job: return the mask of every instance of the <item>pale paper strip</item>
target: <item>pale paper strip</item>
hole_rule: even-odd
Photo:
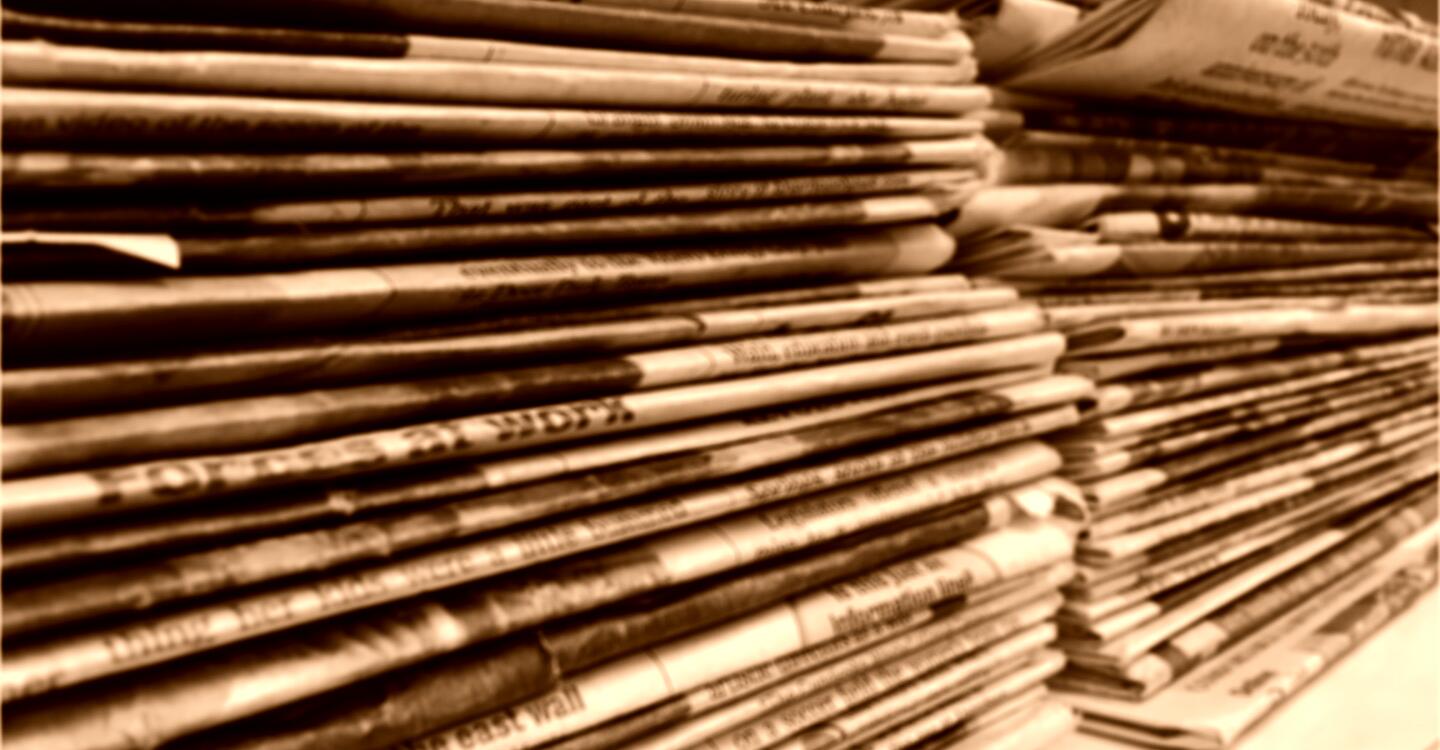
[[[172,236],[165,234],[140,234],[124,235],[61,231],[41,231],[31,229],[0,232],[0,243],[21,245],[35,243],[57,245],[78,245],[99,247],[114,252],[136,258],[171,269],[179,269],[182,261],[179,244]]]
[[[872,112],[902,112],[957,115],[987,106],[991,100],[986,87],[934,86],[724,76],[712,74],[568,67],[520,63],[490,63],[409,58],[400,60],[336,56],[238,52],[125,50],[17,41],[6,45],[3,55],[7,83],[20,86],[118,87],[268,96],[317,96],[338,99],[378,99],[533,106],[544,105],[666,109],[822,110]]]
[[[656,10],[670,12],[747,18],[808,26],[831,27],[924,37],[944,37],[952,39],[969,51],[969,39],[963,32],[958,16],[940,13],[867,7],[800,0],[588,0],[598,5]]]
[[[973,82],[977,72],[973,59],[965,58],[953,63],[893,63],[795,62],[780,60],[754,60],[724,57],[536,44],[503,40],[485,40],[469,38],[410,35],[408,57],[414,58],[518,63],[622,69],[667,70],[731,76],[931,84],[956,84]]]

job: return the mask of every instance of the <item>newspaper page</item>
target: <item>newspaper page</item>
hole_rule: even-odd
[[[294,148],[300,145],[356,146],[386,144],[486,144],[542,141],[647,140],[718,137],[728,138],[825,140],[843,136],[917,138],[979,134],[981,124],[952,116],[918,116],[730,113],[567,109],[304,99],[225,95],[73,90],[46,88],[7,87],[1,99],[7,112],[3,134],[13,146],[66,146],[80,141],[101,144],[165,144],[169,148],[242,142],[249,148]]]
[[[338,100],[377,100],[666,109],[874,112],[960,115],[991,103],[986,86],[944,86],[745,77],[682,72],[569,67],[548,65],[406,59],[392,60],[267,53],[195,51],[143,51],[11,41],[2,52],[7,84],[18,86],[125,88],[246,95],[326,97]]]
[[[1117,0],[1104,5],[1059,38],[1028,57],[1006,84],[1026,91],[1106,98],[1203,105],[1250,113],[1374,125],[1432,128],[1436,117],[1436,38],[1420,29],[1380,21],[1312,0]]]
[[[465,151],[413,150],[409,151],[264,153],[210,152],[178,154],[153,151],[140,158],[120,153],[8,149],[0,157],[0,175],[7,185],[30,190],[99,192],[121,189],[209,188],[292,189],[299,185],[312,190],[340,186],[394,187],[398,186],[485,185],[493,178],[598,176],[640,174],[685,175],[732,173],[737,170],[768,172],[821,168],[922,165],[978,167],[993,151],[993,145],[981,137],[962,137],[919,140],[894,140],[775,145],[714,145],[702,148],[658,144],[652,147],[544,149],[527,148]]]
[[[321,55],[524,63],[588,67],[684,71],[746,76],[924,83],[965,83],[974,79],[975,65],[967,58],[955,64],[897,63],[886,64],[771,61],[541,44],[482,38],[426,35],[351,29],[344,31],[74,17],[8,9],[2,9],[7,38],[36,38],[58,43],[118,48],[222,50]],[[919,36],[947,36],[958,32],[956,19],[937,14],[867,13],[804,13],[813,7],[809,4],[747,3],[755,11],[792,9],[810,23],[831,19],[837,25],[870,26],[876,31],[894,30]]]
[[[215,199],[205,203],[116,201],[104,206],[77,206],[40,200],[16,203],[7,209],[8,226],[49,228],[58,232],[58,240],[86,226],[130,233],[175,231],[181,228],[253,227],[257,231],[363,224],[462,223],[482,220],[531,219],[630,211],[697,208],[717,205],[904,193],[944,186],[960,187],[979,178],[973,169],[927,169],[831,173],[711,182],[652,182],[639,186],[497,192],[442,193],[428,190],[425,194],[314,198],[305,195],[282,201],[261,199],[249,205],[242,201]]]
[[[162,14],[167,19],[200,19],[204,22],[291,28],[313,26],[314,12],[323,9],[329,27],[467,37],[542,38],[581,47],[622,48],[765,58],[950,63],[969,56],[974,46],[966,35],[949,30],[940,36],[915,35],[914,24],[892,24],[884,30],[813,22],[812,17],[844,20],[846,16],[833,12],[805,13],[806,4],[776,4],[752,2],[693,2],[710,13],[680,12],[672,2],[662,7],[616,7],[620,2],[551,3],[540,0],[489,0],[439,5],[409,0],[324,0],[301,9],[284,3],[212,3],[205,6],[189,6]],[[741,7],[763,17],[745,17]],[[882,13],[872,13],[870,19],[886,18]]]
[[[647,291],[696,289],[753,281],[824,280],[923,273],[950,261],[956,243],[933,225],[914,224],[868,231],[816,233],[805,239],[757,240],[641,252],[508,258],[317,269],[237,275],[192,275],[144,280],[42,281],[7,283],[3,310],[7,347],[17,351],[76,338],[107,340],[119,336],[128,342],[147,330],[164,330],[170,338],[186,336],[186,325],[203,327],[204,338],[268,328],[292,334],[336,328],[361,321],[394,322],[628,295]]]

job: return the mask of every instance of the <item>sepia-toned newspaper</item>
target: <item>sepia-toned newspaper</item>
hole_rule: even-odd
[[[146,549],[156,553],[203,540],[223,541],[227,536],[248,531],[287,531],[298,525],[323,519],[335,521],[403,505],[498,491],[502,508],[524,508],[526,498],[565,497],[574,502],[603,502],[613,491],[662,486],[690,466],[683,455],[672,461],[672,455],[834,423],[985,389],[1044,378],[1048,369],[1021,369],[973,377],[956,378],[940,384],[888,389],[861,397],[844,396],[769,408],[626,437],[474,462],[461,462],[390,477],[363,476],[348,480],[334,480],[316,488],[271,493],[201,515],[142,517],[82,530],[70,528],[44,530],[8,542],[3,562],[6,569],[49,565],[68,559],[102,558]],[[613,468],[605,475],[619,483],[617,488],[595,488],[581,473]],[[533,517],[491,512],[498,524]],[[634,473],[619,465],[634,461]]]
[[[319,629],[317,647],[297,654],[291,634],[252,642],[244,648],[165,666],[145,682],[111,682],[84,704],[55,703],[7,721],[7,745],[38,749],[63,744],[102,744],[123,725],[125,735],[156,743],[338,687],[504,634],[662,586],[649,575],[633,576],[583,559],[558,569],[541,571],[477,590],[463,588],[328,623]],[[847,583],[814,591],[795,604],[802,610],[826,613],[816,627],[863,627],[894,618],[896,611],[944,600],[970,590],[1060,562],[1072,554],[1069,531],[1042,521],[982,533],[989,524],[984,504],[951,515],[858,540],[840,549],[811,553],[704,588],[673,603],[689,615],[667,622],[669,605],[645,607],[610,637],[605,635],[614,612],[546,628],[547,649],[563,670],[577,669],[820,585],[864,573],[863,591]],[[417,714],[456,710],[449,698],[418,704],[408,702],[427,694],[426,683],[396,685],[391,694],[360,693],[366,704],[377,700]],[[449,676],[452,665],[462,676],[492,666],[505,655],[483,655],[478,665],[463,658],[437,661],[427,668]],[[317,715],[303,734],[346,732],[354,721]],[[505,679],[484,682],[494,708],[513,701],[513,689]],[[624,568],[636,570],[664,565],[657,554],[614,559]],[[903,560],[894,571],[881,567],[903,556],[950,543],[925,557],[926,565]],[[415,725],[391,724],[384,730],[405,732],[396,741],[435,728],[434,722]]]
[[[1065,32],[1020,60],[1005,85],[1032,92],[1196,105],[1248,113],[1363,124],[1432,129],[1436,115],[1436,38],[1425,30],[1365,17],[1334,5],[1304,0],[1116,0],[1106,3]]]
[[[275,189],[310,189],[363,186],[393,189],[398,186],[489,185],[493,178],[526,177],[550,178],[639,174],[694,176],[743,170],[758,173],[821,168],[903,166],[978,166],[994,149],[983,137],[963,136],[916,140],[899,139],[865,142],[837,137],[834,142],[778,145],[708,145],[704,148],[657,144],[651,147],[542,149],[525,148],[461,151],[422,149],[394,151],[247,153],[243,151],[184,153],[148,152],[141,159],[130,153],[7,149],[0,159],[0,175],[7,185],[28,189],[90,192],[133,188],[142,190],[184,187],[265,189],[260,195],[271,199]]]
[[[2,11],[8,39],[36,38],[56,43],[133,49],[224,50],[296,54],[543,64],[582,67],[684,71],[745,76],[924,83],[964,83],[973,80],[977,68],[969,57],[951,64],[933,63],[795,62],[555,45],[486,38],[409,34],[376,30],[323,30],[51,15],[7,8]],[[749,2],[724,5],[747,5],[759,14],[771,9],[803,15],[807,25],[817,26],[829,19],[836,27],[869,25],[877,32],[913,33],[918,36],[952,36],[958,33],[957,19],[943,15],[883,12],[824,13],[824,9],[840,7],[813,3]]]
[[[661,140],[717,138],[824,140],[847,136],[908,138],[949,137],[980,133],[981,124],[953,116],[907,116],[840,114],[765,114],[603,109],[570,109],[243,96],[7,87],[0,98],[7,112],[2,132],[12,145],[71,146],[79,140],[94,144],[163,145],[168,149],[243,145],[247,150],[327,144],[329,148],[366,145],[485,144],[545,141]]]
[[[191,597],[302,572],[320,572],[365,559],[386,558],[423,545],[462,538],[566,511],[591,510],[580,516],[492,536],[479,544],[493,548],[492,563],[510,558],[509,568],[529,565],[744,510],[947,459],[1077,423],[1074,408],[1056,407],[844,458],[799,468],[773,470],[739,483],[679,492],[686,483],[740,473],[851,445],[881,435],[919,431],[926,425],[920,420],[884,420],[883,416],[729,446],[694,456],[651,462],[655,467],[627,466],[583,478],[612,490],[579,493],[570,479],[551,481],[548,495],[535,486],[450,502],[444,513],[423,509],[212,549],[15,590],[7,601],[4,630],[8,634],[150,604]],[[634,502],[616,509],[592,507],[658,488],[677,493],[662,500]],[[629,480],[649,467],[662,477],[648,481]],[[882,421],[901,422],[908,430],[876,430]]]
[[[1216,750],[1232,745],[1243,733],[1371,633],[1396,616],[1435,583],[1434,545],[1437,528],[1433,523],[1386,554],[1356,568],[1319,594],[1292,609],[1152,698],[1141,703],[1066,692],[1065,699],[1083,712],[1086,731],[1163,747]]]
[[[374,100],[546,106],[592,106],[617,108],[782,111],[890,112],[956,116],[989,106],[989,89],[983,86],[879,83],[734,76],[710,73],[444,60],[396,60],[266,53],[198,51],[144,51],[13,41],[3,51],[6,85],[151,90],[281,97],[322,97],[338,100]]]

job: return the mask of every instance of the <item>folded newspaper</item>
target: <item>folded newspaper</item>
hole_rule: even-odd
[[[1417,533],[1384,556],[1346,572],[1320,592],[1232,646],[1213,661],[1141,704],[1072,693],[1066,700],[1082,711],[1084,731],[1150,746],[1207,750],[1229,747],[1249,729],[1368,636],[1404,611],[1413,601],[1434,588],[1436,577],[1435,547],[1436,529],[1433,525]]]
[[[1085,14],[1057,33],[1036,22],[1039,18],[1063,27],[1066,19],[1052,20],[1059,11],[1047,12],[1028,6],[1056,4],[1021,2],[1014,22],[1003,14],[995,20],[999,29],[1008,21],[1033,31],[1022,43],[1008,37],[1000,44],[1024,47],[1006,61],[1004,84],[1022,91],[1165,104],[1180,104],[1294,118],[1433,129],[1436,116],[1436,28],[1407,15],[1386,12],[1366,3],[1323,4],[1302,0],[1112,0]],[[980,50],[989,47],[981,36]]]

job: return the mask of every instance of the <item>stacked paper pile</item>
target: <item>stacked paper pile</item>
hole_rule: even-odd
[[[1070,344],[1060,367],[1099,382],[1084,423],[1053,438],[1090,507],[1090,522],[1077,545],[1077,572],[1061,612],[1061,642],[1070,664],[1054,682],[1084,714],[1082,728],[1151,745],[1223,748],[1327,664],[1394,615],[1434,581],[1436,494],[1434,29],[1430,24],[1359,5],[1346,11],[1278,0],[1243,3],[1117,2],[1090,13],[1037,2],[991,4],[977,34],[982,66],[1019,90],[984,118],[1004,149],[994,172],[995,185],[968,203],[951,227],[966,248],[951,269],[998,277],[1040,303]],[[1046,98],[1034,94],[1144,99],[1129,107]],[[1154,108],[1161,102],[1233,109],[1244,114]],[[1028,41],[1011,34],[1016,14],[1030,19]],[[1307,85],[1287,88],[1286,79],[1303,73]],[[1175,48],[1179,28],[1194,42]]]
[[[970,192],[987,145],[965,113],[986,104],[954,16],[850,10],[808,3],[738,0],[581,5],[519,0],[333,2],[163,4],[9,3],[5,17],[6,139],[4,737],[7,748],[231,748],[970,747],[999,737],[1041,745],[1074,722],[1042,687],[1064,664],[1050,644],[1083,503],[1041,435],[1076,424],[1092,382],[1052,371],[1065,341],[1012,289],[931,272],[953,259],[954,241],[935,223]]]

